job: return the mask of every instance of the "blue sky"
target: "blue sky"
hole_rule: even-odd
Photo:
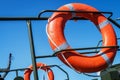
[[[120,3],[120,1],[118,0],[111,0],[107,1],[103,0],[1,0],[0,3],[0,17],[37,17],[40,11],[41,12],[43,10],[54,10],[60,7],[61,6],[66,4],[75,2],[87,4],[92,6],[101,11],[108,11],[113,12],[113,14],[112,18],[115,19],[119,17],[120,17],[120,10],[118,6]],[[0,64],[0,68],[3,68],[7,66],[8,58],[10,52],[13,55],[11,69],[23,68],[27,67],[32,64],[31,61],[30,48],[28,36],[27,26],[26,21],[0,21],[0,60],[1,58]],[[102,39],[100,34],[98,31],[92,23],[88,21],[76,21],[78,22],[73,21],[69,21],[66,23],[65,34],[65,35],[69,44],[74,48],[78,48],[95,46],[97,45],[98,41]],[[53,53],[52,49],[50,47],[45,30],[47,22],[47,20],[43,21],[32,21],[33,34],[35,46],[35,50],[36,56],[39,55],[49,55]],[[89,80],[93,79],[93,77],[89,77],[82,74],[79,74],[72,70],[68,67],[63,64],[56,56],[55,58],[53,58],[37,59],[37,62],[41,62],[50,65],[54,64],[59,65],[69,73],[70,79],[71,80],[75,79],[76,80]],[[66,77],[66,75],[61,71],[57,68],[52,68],[55,74],[55,80],[64,80]],[[6,78],[5,80],[11,80],[15,78],[15,72],[10,72]],[[119,53],[118,51],[113,64],[120,63],[120,51]],[[114,28],[118,37],[120,37],[120,31],[117,27],[113,25]],[[40,79],[39,80],[43,77],[41,75],[46,74],[42,71],[39,72]],[[41,16],[50,16],[51,14],[46,13]],[[19,72],[19,76],[23,76],[23,72]],[[33,80],[33,76],[32,75],[31,80]],[[120,41],[118,43],[120,46]]]

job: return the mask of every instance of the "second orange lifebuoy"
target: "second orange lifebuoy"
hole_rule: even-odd
[[[41,69],[47,72],[48,78],[48,80],[54,80],[54,75],[51,69],[49,68],[51,67],[44,67],[47,65],[42,63],[38,63],[36,64],[38,69]],[[25,69],[24,76],[24,80],[30,80],[30,76],[33,70],[33,66],[32,65],[28,67],[30,68],[26,70]]]
[[[69,44],[68,44],[64,35],[64,29],[66,21],[72,18],[73,17],[83,17],[90,20],[96,25],[100,32],[102,36],[103,40],[103,46],[117,46],[116,35],[112,26],[104,15],[100,14],[90,13],[79,13],[61,12],[56,12],[49,18],[48,23],[46,29],[46,30],[50,44],[50,45],[54,51],[57,51],[65,49],[69,49],[71,48]],[[96,55],[92,56],[88,56],[77,53],[79,52],[73,51],[65,51],[57,54],[58,58],[64,63],[70,67],[78,71],[83,72],[96,72],[101,70],[105,68],[112,63],[116,53],[116,48],[103,48],[105,49],[101,49],[100,52]],[[79,3],[72,3],[63,6],[58,9],[59,10],[77,11],[94,11],[98,12],[98,10],[88,5]]]

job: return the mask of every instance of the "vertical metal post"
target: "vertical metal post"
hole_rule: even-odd
[[[32,29],[31,25],[31,21],[29,20],[27,20],[28,31],[30,44],[31,56],[32,60],[33,72],[34,76],[34,80],[38,80],[38,74],[36,65],[35,52],[33,38]]]
[[[16,70],[16,77],[18,77],[18,70]]]

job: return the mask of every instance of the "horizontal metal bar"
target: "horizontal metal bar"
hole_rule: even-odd
[[[21,68],[17,69],[7,70],[0,70],[1,74],[3,72],[8,72],[19,71],[23,71],[28,69],[30,68]],[[47,67],[53,67],[57,65],[48,65],[46,66],[41,67],[39,68]],[[40,67],[36,67],[38,68]]]
[[[80,52],[80,54],[89,54],[98,53],[100,51],[91,51],[87,52]]]
[[[18,71],[23,71],[27,69],[30,69],[28,68],[19,68],[21,69],[17,69],[7,70],[0,70],[0,72],[7,72]]]
[[[87,50],[94,49],[107,48],[118,48],[118,52],[120,49],[119,50],[120,46],[103,46],[101,47],[93,47],[83,48],[79,48],[67,49],[63,50],[53,53],[53,55],[49,55],[41,56],[36,56],[36,58],[45,58],[56,57],[56,54],[63,51],[67,51],[80,50]],[[96,50],[94,51],[84,52],[80,52],[80,54],[91,54],[100,52]]]
[[[11,21],[18,20],[16,21],[21,20],[48,20],[48,17],[44,17],[40,18],[36,17],[0,17],[0,21]]]
[[[120,30],[120,24],[119,24],[114,20],[110,18],[108,18],[108,20],[118,27]]]
[[[103,46],[99,47],[93,47],[81,48],[68,49],[58,51],[52,54],[55,55],[60,52],[64,51],[68,51],[79,50],[87,50],[94,49],[107,48],[117,48],[117,50],[120,46]]]
[[[0,21],[16,21],[29,20],[48,20],[49,17],[39,17],[41,18],[33,17],[0,17]],[[82,17],[75,17],[70,19],[71,20],[89,20]]]
[[[36,58],[42,58],[53,57],[57,57],[54,55],[45,55],[43,56],[36,56]]]
[[[45,58],[56,57],[56,55],[47,55],[43,56],[36,56],[36,58]],[[100,51],[90,51],[88,52],[81,52],[78,54],[91,54],[96,53],[96,54]],[[120,49],[116,50],[119,51],[120,51]]]
[[[49,17],[41,17],[42,14],[46,12],[69,12],[82,13],[99,13],[110,14],[109,18],[110,17],[111,17],[113,13],[111,12],[102,12],[88,11],[74,11],[60,10],[44,10],[40,12],[38,16],[39,17],[0,17],[0,21],[8,21],[21,20],[48,20]],[[88,19],[81,17],[75,17],[69,20],[76,20],[74,19],[81,20],[88,20]]]
[[[94,75],[86,73],[82,73],[85,75],[91,77],[101,77],[98,75]]]
[[[4,72],[8,72],[19,71],[23,71],[28,69],[30,68],[18,68],[18,69],[6,70],[0,70],[0,73]],[[48,65],[46,66],[41,67],[43,66],[39,67],[36,68],[39,68],[50,67],[54,67],[59,65]]]
[[[36,58],[45,58],[56,57],[56,55],[47,55],[43,56],[36,56]],[[98,53],[100,51],[91,51],[87,52],[82,52],[79,54],[87,54]]]
[[[36,58],[45,58],[56,57],[56,55],[46,55],[42,56],[36,56]],[[91,51],[87,52],[80,52],[80,54],[87,54],[98,53],[100,51]]]
[[[110,17],[114,14],[112,12],[108,12],[100,11],[99,12],[95,11],[79,11],[81,10],[77,11],[73,11],[63,10],[44,10],[40,12],[38,16],[39,17],[41,17],[42,14],[46,12],[66,12],[79,13],[95,13],[99,14],[102,13],[106,14],[110,14],[109,18]]]

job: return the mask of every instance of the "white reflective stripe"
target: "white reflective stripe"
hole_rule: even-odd
[[[111,62],[109,58],[105,53],[101,52],[97,53],[102,56],[103,60],[104,59],[108,66],[111,66]]]
[[[63,45],[57,46],[58,47],[54,49],[55,52],[65,49],[69,47],[69,45],[66,41],[65,43],[61,44]]]
[[[108,56],[104,53],[102,56],[106,62],[109,67],[111,64],[111,62]]]
[[[100,29],[104,27],[108,24],[110,23],[108,22],[110,21],[106,20],[104,21],[98,25]]]
[[[75,11],[73,6],[71,5],[73,4],[66,4],[68,5],[64,5],[67,6],[70,10],[71,11]],[[72,17],[75,17],[76,15],[76,13],[72,12]]]

